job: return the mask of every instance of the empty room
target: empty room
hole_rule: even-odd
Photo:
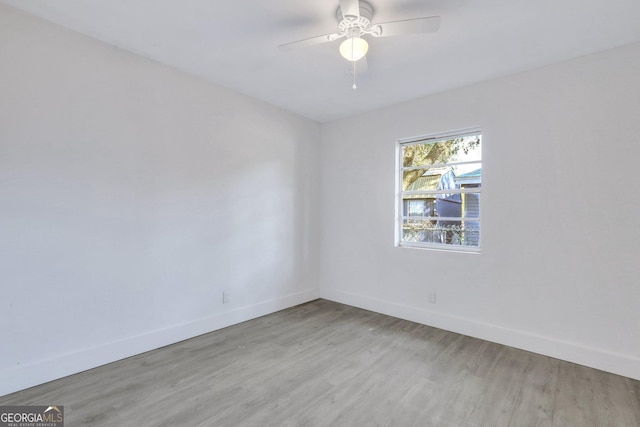
[[[587,1],[457,0],[261,0],[238,2],[191,0],[0,0],[0,426],[475,426],[639,427],[640,419],[640,190],[633,190],[640,174],[640,3],[636,0]]]

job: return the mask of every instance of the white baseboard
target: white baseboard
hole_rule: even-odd
[[[320,294],[321,298],[380,313],[426,325],[497,343],[548,356],[631,378],[640,381],[640,358],[589,347],[578,344],[491,324],[478,322],[472,319],[454,316],[356,294],[326,289],[321,289]]]
[[[117,341],[56,356],[23,366],[0,370],[0,396],[8,394],[129,357],[223,328],[297,305],[314,300],[318,298],[318,290],[314,288],[293,294],[200,319],[130,337]]]

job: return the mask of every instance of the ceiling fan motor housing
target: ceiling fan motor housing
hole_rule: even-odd
[[[339,23],[338,27],[340,33],[349,37],[350,36],[366,34],[371,34],[375,32],[375,26],[372,30],[371,21],[374,11],[372,5],[364,1],[359,1],[359,11],[360,15],[359,17],[350,15],[344,16],[340,7],[339,6],[336,12],[336,17]]]

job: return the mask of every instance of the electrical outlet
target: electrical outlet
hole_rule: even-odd
[[[226,290],[222,292],[222,300],[223,304],[231,303],[230,302],[230,292]]]
[[[437,301],[437,296],[436,292],[429,292],[428,295],[428,302],[431,304],[435,304]]]

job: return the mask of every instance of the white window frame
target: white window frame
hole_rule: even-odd
[[[480,233],[478,246],[463,245],[448,243],[421,242],[402,241],[402,231],[403,221],[411,217],[403,217],[403,196],[408,195],[467,194],[477,194],[481,197],[482,183],[479,188],[467,189],[463,188],[457,189],[412,191],[402,191],[403,174],[405,170],[417,169],[421,167],[403,167],[403,146],[443,141],[451,139],[473,136],[482,135],[482,130],[477,127],[400,139],[396,141],[396,185],[395,206],[396,210],[395,217],[395,246],[402,248],[411,248],[426,249],[455,252],[480,253],[482,232],[481,219],[482,205],[480,201],[480,213],[477,218],[455,217],[421,217],[421,219],[456,220],[463,221],[468,220],[479,223]],[[464,162],[454,162],[431,165],[431,168],[445,167],[463,164],[479,163],[482,168],[482,154],[480,161]]]

